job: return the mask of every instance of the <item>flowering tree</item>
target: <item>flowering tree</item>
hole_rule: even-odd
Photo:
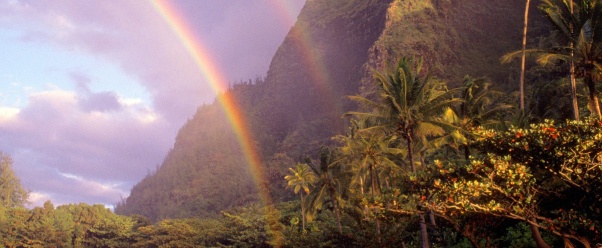
[[[600,232],[601,225],[602,193],[598,190],[602,185],[602,122],[594,119],[589,119],[582,121],[569,121],[562,125],[557,125],[550,121],[524,129],[512,128],[508,131],[502,132],[487,130],[476,131],[477,138],[475,145],[487,154],[472,158],[467,166],[459,166],[449,161],[436,161],[433,173],[433,187],[430,197],[433,203],[429,206],[439,214],[445,216],[478,213],[524,221],[536,227],[543,228],[563,238],[567,244],[573,242],[581,243],[585,247],[591,247],[592,242],[600,242],[602,236]]]

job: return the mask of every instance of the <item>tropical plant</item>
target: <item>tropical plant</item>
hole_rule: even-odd
[[[462,135],[455,138],[463,140],[463,144],[465,157],[467,160],[470,154],[466,138],[461,139],[462,137],[470,138],[470,131],[478,127],[493,127],[500,124],[500,117],[514,107],[512,105],[506,104],[498,100],[504,93],[490,89],[491,84],[483,78],[477,78],[465,77],[464,83],[460,97],[462,101],[456,111],[459,121],[454,124],[463,130]]]
[[[445,133],[444,127],[457,128],[439,118],[445,111],[455,103],[459,103],[460,99],[452,97],[459,89],[447,90],[445,82],[434,79],[427,75],[422,75],[422,59],[417,61],[404,57],[399,62],[393,71],[384,74],[375,72],[375,77],[378,87],[379,99],[375,101],[361,96],[351,96],[350,98],[363,105],[370,108],[371,112],[349,112],[348,114],[353,115],[361,119],[366,118],[372,119],[375,124],[371,129],[377,128],[386,132],[395,134],[406,141],[408,159],[412,172],[416,172],[414,161],[413,141],[418,138],[441,135]]]
[[[323,204],[329,199],[332,204],[335,214],[339,233],[342,234],[341,217],[341,207],[344,201],[342,197],[343,196],[343,192],[348,184],[344,182],[346,178],[342,169],[338,163],[338,159],[334,149],[322,148],[320,152],[319,165],[314,165],[311,160],[306,164],[308,164],[317,177],[315,184],[308,197],[306,218],[310,221],[316,216],[316,212],[321,209]]]
[[[378,86],[379,99],[375,101],[359,96],[349,97],[372,110],[368,112],[352,112],[348,113],[362,119],[371,119],[376,125],[369,129],[379,129],[386,133],[401,137],[406,143],[408,162],[413,173],[417,172],[416,166],[414,162],[414,143],[415,139],[426,141],[426,137],[443,135],[446,129],[456,129],[458,128],[440,118],[454,103],[461,102],[452,95],[460,89],[448,90],[445,83],[422,74],[422,59],[416,61],[405,57],[400,59],[394,70],[383,74],[375,71],[375,80]],[[429,247],[428,238],[424,214],[419,213],[422,241],[422,247]]]
[[[527,36],[528,32],[528,18],[529,14],[530,0],[526,0],[525,12],[524,17],[524,26],[523,30],[522,47],[521,66],[520,83],[519,87],[520,97],[520,110],[523,111],[525,110],[524,91],[525,75],[526,53]]]
[[[352,190],[359,188],[359,192],[364,196],[365,182],[370,182],[369,188],[371,197],[379,195],[381,191],[381,182],[387,182],[388,179],[383,180],[379,175],[383,172],[388,172],[399,169],[398,160],[392,160],[392,159],[406,156],[402,149],[395,147],[397,143],[397,136],[391,136],[372,128],[365,120],[353,121],[352,133],[348,136],[337,136],[342,143],[341,154],[346,160],[346,165],[353,175],[352,186]]]
[[[551,120],[525,129],[513,128],[505,132],[482,130],[475,132],[479,137],[474,144],[486,154],[472,158],[468,165],[459,167],[454,161],[440,161],[436,163],[434,186],[435,190],[433,207],[440,214],[449,215],[451,211],[457,214],[472,213],[485,214],[527,222],[533,228],[545,230],[564,239],[567,244],[578,242],[586,248],[601,240],[600,230],[601,226],[600,206],[602,202],[602,197],[597,188],[602,187],[602,123],[595,119],[587,119],[583,121],[570,121],[561,125],[555,125]]]
[[[560,47],[556,48],[557,52],[543,55],[539,59],[541,63],[546,63],[559,59],[575,63],[575,76],[583,79],[589,91],[590,111],[600,118],[601,116],[596,87],[596,83],[600,81],[600,73],[602,73],[602,1],[598,0],[584,0],[578,1],[576,5],[572,1],[562,0],[545,0],[539,7],[556,29],[558,35],[561,40],[569,42],[569,47]]]
[[[571,76],[575,78],[582,78],[589,92],[589,102],[588,107],[591,113],[599,118],[602,118],[600,110],[596,85],[602,78],[602,1],[598,0],[582,0],[575,3],[571,0],[543,0],[539,8],[553,26],[555,30],[555,36],[558,44],[548,49],[530,49],[525,51],[529,53],[537,54],[537,62],[543,65],[552,64],[559,60],[571,63]],[[523,51],[517,51],[506,54],[502,59],[503,62],[507,62],[518,56]],[[574,82],[571,82],[571,94],[573,102],[573,108],[577,107],[576,100],[576,89],[573,89]],[[575,115],[575,119],[578,119],[578,109],[574,109]]]
[[[287,188],[292,188],[295,194],[300,194],[301,203],[302,225],[303,230],[305,230],[305,221],[306,221],[304,205],[305,205],[305,199],[303,193],[305,192],[306,195],[310,193],[310,188],[312,184],[316,181],[316,177],[307,164],[301,163],[297,163],[296,168],[289,168],[290,174],[286,175],[285,179],[287,182]]]

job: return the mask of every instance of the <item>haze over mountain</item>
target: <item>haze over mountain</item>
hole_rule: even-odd
[[[272,59],[267,76],[263,79],[240,82],[225,93],[237,99],[253,136],[253,143],[260,155],[264,173],[254,177],[239,143],[239,138],[229,127],[229,122],[219,101],[200,107],[192,118],[180,129],[173,148],[157,171],[149,174],[133,188],[130,196],[116,208],[117,212],[124,214],[140,214],[157,219],[212,215],[223,209],[259,201],[258,191],[269,191],[275,201],[289,199],[292,195],[284,191],[285,183],[283,178],[288,168],[307,157],[316,157],[320,147],[331,143],[330,137],[345,132],[346,120],[341,117],[344,112],[356,107],[344,96],[368,93],[371,89],[372,71],[385,69],[387,64],[395,63],[401,56],[422,57],[429,72],[453,85],[459,85],[465,75],[488,77],[502,89],[515,89],[510,79],[515,77],[510,65],[501,65],[499,59],[504,53],[520,48],[523,1],[439,0],[425,1],[421,0],[399,1],[390,0],[316,1],[308,0],[303,8],[297,21]]]
[[[131,187],[159,164],[172,146],[177,131],[202,103],[211,103],[217,94],[177,34],[162,15],[158,3],[169,4],[190,31],[190,36],[211,51],[212,61],[230,83],[266,74],[271,58],[294,21],[304,2],[299,0],[272,0],[248,1],[241,0],[165,1],[84,2],[67,0],[55,1],[23,1],[1,0],[0,5],[0,43],[1,47],[0,69],[0,149],[13,157],[15,170],[26,188],[32,191],[30,201],[39,206],[47,199],[56,204],[84,202],[111,205],[129,194]]]

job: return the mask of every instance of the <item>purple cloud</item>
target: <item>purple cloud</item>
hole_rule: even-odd
[[[121,109],[121,104],[119,103],[117,93],[104,91],[106,92],[92,93],[88,86],[91,80],[87,77],[79,73],[72,73],[71,76],[75,83],[79,94],[78,99],[78,104],[81,109],[87,112],[98,111],[98,112],[117,111]]]
[[[24,185],[36,192],[52,192],[56,194],[72,195],[74,199],[80,197],[81,201],[94,201],[107,204],[117,202],[120,196],[125,196],[133,184],[140,179],[163,158],[173,139],[166,121],[157,117],[151,110],[138,104],[125,105],[121,111],[105,113],[101,112],[91,112],[81,109],[75,92],[56,90],[33,94],[29,99],[29,104],[17,113],[4,117],[0,123],[0,133],[4,137],[0,142],[0,147],[13,156],[15,169],[21,177]],[[99,189],[88,191],[81,190],[94,187]],[[72,187],[78,184],[82,187]]]
[[[65,82],[50,82],[57,87],[30,89],[27,103],[19,107],[0,107],[0,149],[13,156],[15,169],[25,185],[34,192],[32,196],[38,204],[49,198],[57,204],[79,202],[111,204],[127,196],[131,187],[159,164],[173,143],[176,132],[201,104],[213,102],[215,94],[188,52],[149,1],[84,1],[68,0],[46,1],[0,1],[0,32],[7,30],[18,33],[21,42],[29,44],[43,44],[59,49],[93,56],[117,66],[137,81],[123,83],[140,84],[150,95],[152,102],[123,97],[119,88],[99,91],[90,90],[93,79],[75,69],[58,71],[72,80]],[[198,1],[180,0],[173,2],[200,41],[216,56],[213,60],[231,82],[265,75],[271,58],[293,22],[283,22],[273,5],[273,0],[248,1],[244,0],[210,0]],[[282,0],[294,5],[297,12],[303,6],[304,0]]]

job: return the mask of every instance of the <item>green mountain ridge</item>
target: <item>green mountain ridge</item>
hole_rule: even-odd
[[[469,0],[380,0],[327,1],[308,0],[295,24],[275,54],[265,79],[236,84],[224,94],[232,94],[242,108],[265,170],[265,182],[254,182],[237,140],[219,103],[201,106],[196,113],[179,131],[174,146],[160,167],[132,188],[131,195],[114,209],[119,214],[141,214],[155,221],[167,218],[200,217],[212,216],[222,210],[259,201],[257,185],[267,185],[260,190],[268,190],[276,202],[291,199],[293,195],[285,191],[284,175],[289,167],[308,156],[317,156],[319,147],[330,144],[332,136],[344,132],[346,121],[340,116],[356,106],[344,96],[368,93],[371,89],[372,70],[379,71],[403,56],[423,56],[428,72],[457,86],[465,75],[488,77],[501,88],[513,89],[511,65],[501,65],[498,60],[504,53],[518,49],[522,30],[524,1],[515,0],[497,1]]]

